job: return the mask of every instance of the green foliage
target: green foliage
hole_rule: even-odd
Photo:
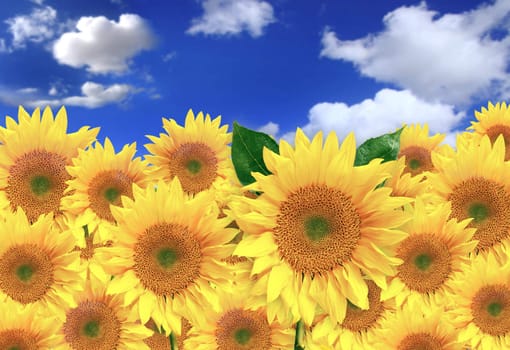
[[[378,158],[382,158],[384,162],[397,159],[400,147],[400,135],[403,129],[402,127],[393,133],[386,134],[373,138],[369,139],[359,146],[356,152],[355,166],[367,165],[372,159]]]

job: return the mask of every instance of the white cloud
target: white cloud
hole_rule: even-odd
[[[150,28],[142,18],[134,14],[122,14],[117,23],[102,16],[96,17],[81,17],[76,25],[77,32],[68,32],[63,34],[55,43],[53,47],[53,55],[59,63],[78,68],[85,66],[90,73],[120,73],[127,70],[131,59],[142,50],[149,50],[155,44],[155,38]]]
[[[264,27],[275,21],[272,5],[266,1],[254,0],[203,0],[202,5],[204,12],[200,18],[194,18],[187,33],[192,35],[201,33],[207,35],[236,35],[246,30],[253,37],[257,37],[262,36]]]
[[[270,122],[267,123],[259,128],[258,127],[258,131],[268,134],[274,137],[278,134],[279,130],[279,124],[275,123],[270,121]]]
[[[33,94],[39,91],[37,90],[39,89],[32,87],[28,87],[24,88],[21,88],[16,91],[22,94]]]
[[[175,58],[177,54],[176,53],[175,51],[171,52],[170,52],[166,54],[162,57],[162,60],[165,62],[167,62]]]
[[[48,6],[33,9],[29,15],[19,15],[5,20],[5,22],[8,26],[7,30],[12,34],[12,45],[14,49],[24,48],[27,42],[39,43],[50,39],[54,37],[56,28],[57,11],[53,8]]]
[[[322,130],[326,134],[331,131],[335,131],[340,140],[346,137],[350,132],[354,131],[358,145],[369,138],[392,132],[399,128],[404,124],[427,123],[432,134],[439,133],[450,135],[461,119],[465,116],[465,112],[455,112],[453,106],[440,103],[430,103],[418,98],[407,90],[398,91],[391,89],[382,89],[371,99],[367,99],[357,104],[350,105],[340,102],[324,102],[314,105],[310,110],[308,116],[309,122],[301,128],[310,137]],[[294,133],[290,132],[282,136],[285,140],[293,140]],[[450,141],[453,136],[448,136]]]
[[[42,5],[44,2],[44,0],[29,0],[32,2],[38,5]]]
[[[53,86],[49,89],[48,93],[50,96],[54,96],[58,95],[58,91],[56,87],[54,86]]]
[[[385,28],[382,32],[368,35],[357,40],[341,40],[330,28],[323,32],[321,56],[353,62],[362,74],[380,81],[393,83],[402,88],[411,90],[415,95],[430,101],[439,101],[452,104],[469,104],[471,98],[475,96],[480,97],[501,85],[508,85],[509,79],[506,73],[510,51],[510,35],[506,31],[503,38],[495,39],[491,38],[491,33],[505,25],[510,13],[510,0],[496,0],[493,4],[482,6],[469,12],[441,15],[428,9],[424,1],[418,6],[401,7],[387,14],[383,19]]]

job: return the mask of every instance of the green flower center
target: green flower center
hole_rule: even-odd
[[[51,186],[50,181],[46,176],[36,176],[31,179],[30,185],[32,191],[35,195],[39,196],[43,195],[49,191]]]
[[[469,208],[468,212],[470,217],[474,218],[474,222],[478,223],[484,220],[488,217],[489,213],[489,211],[486,205],[479,203],[473,203]]]
[[[118,189],[114,188],[110,187],[112,188],[107,188],[104,193],[104,197],[111,203],[113,203],[118,197],[120,193],[120,192]]]
[[[414,170],[418,169],[421,165],[420,161],[416,159],[411,159],[408,164],[411,169]]]
[[[13,347],[9,347],[8,350],[20,350],[22,349],[18,346],[11,346]]]
[[[160,266],[166,269],[166,268],[170,268],[177,260],[177,255],[175,251],[175,250],[168,248],[162,248],[157,254],[157,259]]]
[[[322,239],[330,233],[330,229],[328,221],[322,217],[314,216],[309,218],[305,222],[305,232],[308,238],[313,241],[317,241]]]
[[[416,267],[422,271],[424,271],[428,269],[432,262],[432,261],[431,257],[427,254],[421,254],[417,256],[414,261]]]
[[[487,310],[491,316],[498,316],[501,312],[503,308],[500,302],[493,302],[487,306]]]
[[[100,330],[99,322],[95,320],[87,322],[84,326],[83,329],[83,331],[84,335],[90,338],[95,338],[99,336]]]
[[[31,266],[24,264],[22,265],[20,265],[16,270],[16,274],[19,279],[20,280],[24,282],[28,282],[31,278],[33,276],[33,272],[34,272]]]
[[[192,174],[197,174],[201,169],[202,165],[200,161],[196,160],[189,160],[186,165],[187,170]]]
[[[240,328],[242,329],[239,329],[235,332],[234,337],[237,343],[241,345],[248,343],[251,338],[252,334],[251,334],[250,330],[244,328]]]

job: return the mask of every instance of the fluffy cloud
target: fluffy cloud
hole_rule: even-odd
[[[331,131],[335,131],[340,140],[346,137],[350,132],[354,132],[358,145],[369,138],[394,131],[404,124],[427,123],[432,134],[439,133],[447,134],[449,144],[454,142],[454,134],[453,130],[459,122],[466,115],[462,112],[455,112],[453,106],[440,103],[430,103],[418,98],[407,90],[399,91],[391,89],[382,89],[371,99],[367,99],[357,104],[350,105],[340,102],[324,102],[314,105],[309,111],[307,124],[301,127],[309,137],[322,130],[326,134]],[[293,142],[294,132],[282,135],[283,139]]]
[[[29,15],[21,15],[10,18],[4,21],[8,26],[7,30],[12,36],[12,49],[24,48],[27,42],[32,42],[39,43],[49,39],[53,38],[56,33],[56,27],[57,11],[53,8],[48,6],[33,9]],[[5,43],[3,45],[5,48]]]
[[[235,35],[240,33],[245,30],[253,37],[258,37],[262,35],[264,27],[275,21],[272,7],[267,1],[253,0],[204,0],[202,4],[204,12],[200,18],[193,19],[191,27],[186,32],[191,35],[202,33],[206,35]]]
[[[64,33],[53,45],[53,55],[59,63],[78,68],[85,66],[90,73],[121,73],[128,69],[130,59],[141,51],[151,49],[155,42],[155,38],[150,28],[142,18],[134,14],[122,14],[117,23],[102,16],[96,17],[81,17],[76,25],[77,31]]]
[[[258,131],[268,134],[274,137],[279,133],[279,125],[273,122],[269,122],[262,126],[263,127],[258,128]]]
[[[496,0],[493,4],[482,6],[474,10],[459,14],[447,14],[439,16],[437,12],[429,10],[424,2],[417,6],[401,7],[387,14],[383,20],[385,28],[382,32],[354,40],[341,40],[330,28],[323,32],[321,56],[351,62],[355,64],[362,74],[380,81],[393,83],[400,87],[411,90],[415,95],[430,101],[467,105],[472,97],[490,93],[494,94],[494,89],[501,91],[501,86],[508,86],[510,79],[506,72],[510,53],[510,36],[507,29],[502,31],[503,35],[496,39],[493,32],[502,28],[510,13],[510,2],[506,0]]]

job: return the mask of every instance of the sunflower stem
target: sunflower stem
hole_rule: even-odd
[[[304,325],[302,321],[303,320],[301,320],[296,323],[296,332],[295,339],[294,350],[303,350],[304,348],[303,342],[304,334]]]
[[[84,232],[85,238],[89,237],[89,234],[88,225],[83,225]]]
[[[169,337],[170,345],[171,350],[178,350],[178,347],[176,338],[174,333],[172,332]]]

